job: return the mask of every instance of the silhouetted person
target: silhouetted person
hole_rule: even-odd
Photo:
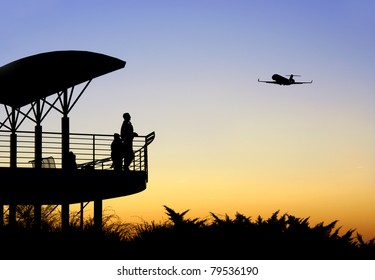
[[[67,168],[71,170],[73,170],[77,169],[76,158],[76,156],[71,150],[68,154],[67,161]]]
[[[123,122],[121,128],[121,136],[123,143],[123,150],[124,166],[124,170],[128,170],[130,164],[134,158],[133,145],[133,140],[135,136],[138,136],[138,134],[134,132],[134,130],[131,122],[130,121],[131,117],[129,113],[124,113],[123,116]]]
[[[120,171],[122,170],[123,150],[123,144],[119,134],[115,132],[114,137],[114,138],[111,144],[111,152],[112,166],[115,171]]]

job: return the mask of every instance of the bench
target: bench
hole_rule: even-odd
[[[56,168],[56,166],[54,158],[51,155],[50,157],[42,158],[41,167],[42,168]],[[33,168],[35,168],[35,160],[30,161],[28,162],[31,163]]]

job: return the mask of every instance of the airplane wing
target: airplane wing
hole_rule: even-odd
[[[276,83],[278,82],[274,81],[263,81],[258,79],[258,82],[271,83],[277,84]]]
[[[310,84],[314,81],[312,80],[309,82],[295,82],[292,84]]]

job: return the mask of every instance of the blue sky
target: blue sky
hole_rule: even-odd
[[[193,216],[203,217],[210,212],[231,215],[238,211],[248,215],[269,215],[277,210],[328,222],[338,219],[346,226],[360,229],[375,237],[375,224],[367,222],[370,218],[375,188],[375,148],[375,104],[374,99],[375,77],[375,4],[370,1],[215,1],[211,0],[171,1],[10,1],[0,4],[0,66],[26,56],[48,51],[73,49],[93,51],[117,57],[127,62],[125,68],[94,80],[70,115],[72,132],[103,133],[112,134],[120,129],[123,112],[130,111],[135,131],[144,135],[155,130],[156,138],[150,149],[150,179],[147,190],[139,195],[108,202],[123,218],[162,219],[164,203],[179,212],[190,208]],[[287,87],[258,83],[257,79],[270,79],[275,72],[283,75],[300,74],[299,80],[313,80],[313,84]],[[43,123],[43,130],[60,131],[60,115],[53,115]]]

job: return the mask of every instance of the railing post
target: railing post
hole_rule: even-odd
[[[146,175],[146,183],[148,180],[148,154],[147,149],[147,145],[146,143],[144,150],[145,148],[144,153],[144,167]]]
[[[62,147],[62,167],[63,169],[67,168],[67,160],[70,148],[69,139],[69,118],[67,117],[63,117],[62,120],[62,133],[61,138],[62,144],[61,149]]]
[[[92,161],[95,162],[95,157],[96,159],[95,154],[95,148],[96,142],[95,144],[96,140],[95,142],[96,138],[95,140],[95,135],[93,135],[93,149],[92,154],[93,156]],[[93,167],[94,167],[95,170],[95,163]]]
[[[35,126],[35,143],[34,152],[34,156],[35,162],[34,160],[35,168],[41,168],[42,166],[42,126],[39,124]]]
[[[17,168],[17,135],[13,130],[10,136],[10,167],[13,168]]]

